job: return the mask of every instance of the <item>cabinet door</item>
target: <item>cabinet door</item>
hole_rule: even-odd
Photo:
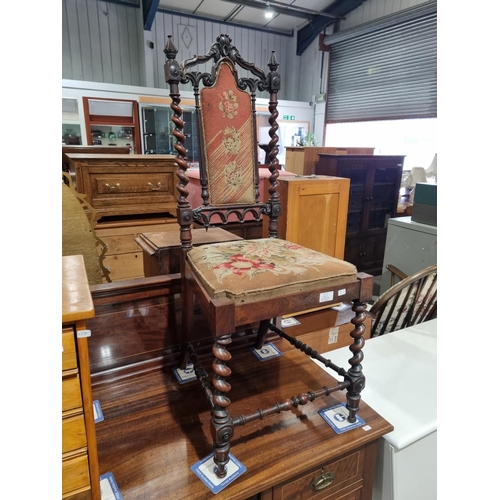
[[[361,232],[366,224],[364,221],[365,217],[364,215],[368,189],[370,184],[370,172],[368,168],[364,167],[341,166],[339,169],[339,177],[350,178],[350,186],[347,221],[347,234],[353,234]]]
[[[401,169],[398,167],[381,165],[373,171],[373,179],[370,191],[367,195],[367,205],[368,205],[366,230],[370,230],[374,229],[387,228],[388,220],[396,215],[397,204],[401,178]]]
[[[364,236],[362,245],[358,271],[361,270],[369,274],[377,275],[381,274],[383,263],[386,235],[385,231],[378,234],[368,235]]]
[[[359,272],[365,272],[369,274],[377,275],[381,274],[383,262],[386,236],[386,231],[382,231],[377,234],[372,234],[356,237],[347,237],[345,247],[345,253],[344,260],[354,264]]]
[[[281,180],[286,191],[282,197],[284,220],[279,222],[285,227],[285,234],[279,233],[287,240],[343,260],[344,254],[346,223],[346,210],[348,202],[348,182],[344,179],[321,178],[317,179],[307,179]]]

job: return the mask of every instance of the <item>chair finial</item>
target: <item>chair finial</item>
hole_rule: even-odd
[[[167,60],[164,65],[165,81],[168,82],[179,82],[181,73],[179,66],[179,62],[175,60],[178,50],[175,46],[173,42],[172,35],[168,35],[167,39],[167,43],[163,52],[165,53]]]
[[[167,43],[163,51],[166,55],[167,59],[174,60],[178,51],[173,42],[173,38],[172,35],[168,35],[167,38]]]

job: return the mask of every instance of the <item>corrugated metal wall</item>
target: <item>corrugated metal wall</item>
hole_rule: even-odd
[[[275,49],[280,65],[279,70],[284,80],[279,99],[310,101],[312,96],[319,93],[321,76],[321,53],[318,48],[319,43],[316,39],[301,56],[296,56],[296,39],[254,30],[158,12],[150,33],[142,31],[142,9],[96,0],[62,0],[62,79],[165,88],[163,77],[164,56],[163,51],[167,34],[172,34],[176,39],[181,59],[195,53],[205,53],[219,32],[228,32],[244,57],[266,70],[270,50]],[[340,25],[340,30],[349,28],[423,2],[428,0],[367,0],[357,9],[351,12]],[[194,39],[187,47],[179,42],[186,26]],[[328,57],[325,57],[323,68],[323,83],[327,79]],[[154,42],[154,49],[148,49],[146,41]]]

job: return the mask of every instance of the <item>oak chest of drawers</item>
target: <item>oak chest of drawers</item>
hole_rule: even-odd
[[[62,257],[62,462],[62,499],[67,500],[100,500],[100,485],[96,438],[89,364],[87,339],[89,332],[86,328],[86,320],[95,315],[82,255]]]
[[[71,169],[76,173],[76,190],[86,195],[86,199],[96,211],[97,218],[105,216],[122,216],[148,214],[170,213],[175,216],[177,203],[176,178],[177,168],[174,155],[146,155],[138,154],[128,155],[106,154],[67,154]]]

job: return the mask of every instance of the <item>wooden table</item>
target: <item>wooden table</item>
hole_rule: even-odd
[[[143,249],[143,257],[144,275],[145,277],[176,273],[180,271],[180,261],[181,251],[179,230],[172,231],[144,233],[139,234],[135,241]],[[212,228],[208,229],[192,229],[192,242],[193,246],[211,243],[239,240],[243,238],[221,228]]]
[[[106,378],[93,384],[94,397],[100,402],[105,418],[96,425],[101,475],[112,471],[124,500],[153,499],[198,500],[213,499],[214,495],[189,468],[210,453],[212,445],[209,429],[209,406],[197,382],[179,384],[170,369],[133,374],[129,377]],[[319,409],[346,401],[344,392],[335,392],[336,396],[320,398],[294,411],[270,416],[235,429],[231,452],[248,470],[215,496],[219,499],[239,500],[257,497],[264,500],[309,498],[315,494],[310,488],[311,482],[326,471],[333,471],[336,481],[320,494],[321,498],[371,500],[379,438],[394,428],[361,400],[359,415],[369,427],[359,427],[342,434],[336,434],[318,413]],[[307,387],[314,390],[332,384],[333,378],[297,349],[261,363],[250,350],[235,352],[229,365],[233,371],[228,381],[233,385],[230,392],[232,416],[246,414],[307,391]],[[346,358],[344,368],[349,368]]]

